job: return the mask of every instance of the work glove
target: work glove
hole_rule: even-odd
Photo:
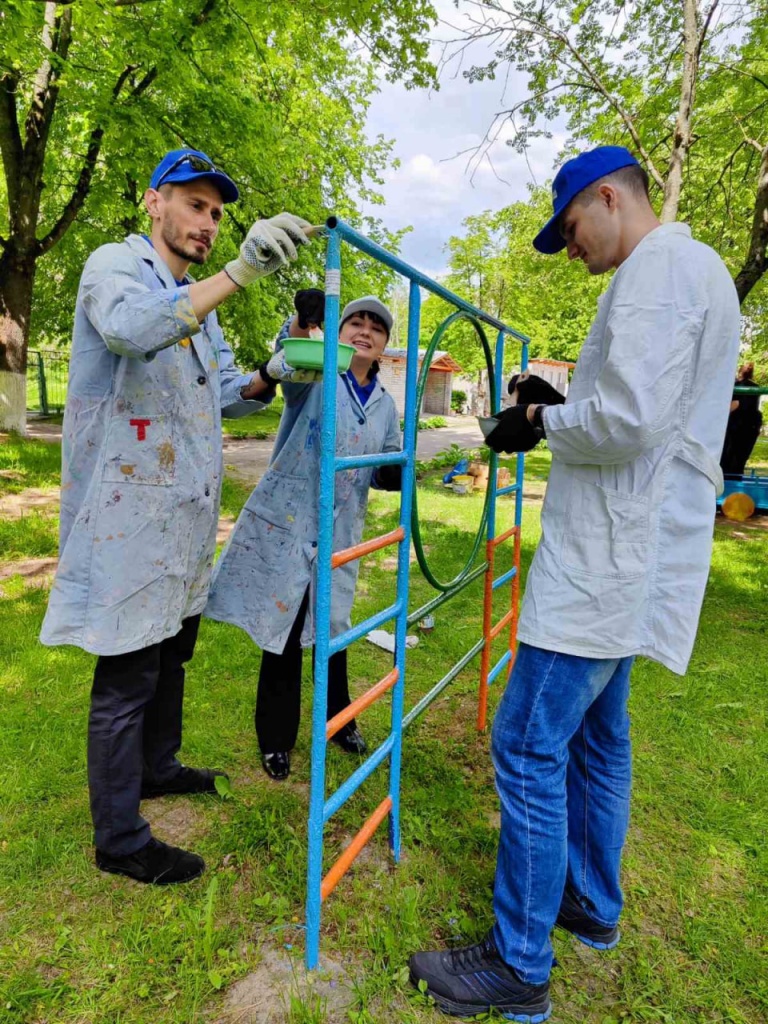
[[[265,372],[261,373],[269,383],[286,382],[304,384],[314,383],[322,379],[322,370],[316,370],[296,368],[287,363],[282,348],[274,354],[264,366]]]
[[[544,427],[531,425],[527,417],[528,404],[513,406],[497,414],[498,426],[491,431],[485,439],[485,443],[495,452],[515,453],[526,452],[534,448],[545,435]]]
[[[309,240],[305,230],[312,228],[308,221],[289,213],[282,213],[267,220],[258,221],[253,224],[241,246],[239,256],[225,265],[225,272],[237,285],[246,286],[256,279],[270,275],[297,258],[297,246],[307,244]]]
[[[307,329],[309,325],[322,326],[324,322],[324,314],[325,294],[322,290],[313,288],[298,291],[294,298],[294,305],[298,315],[298,324],[300,328]]]
[[[388,491],[400,491],[402,484],[402,466],[398,464],[379,466],[376,470],[374,476],[374,482],[376,487],[381,490]]]
[[[515,404],[533,404],[556,405],[565,403],[565,397],[542,377],[525,372],[512,376],[508,384],[508,393],[516,397]]]

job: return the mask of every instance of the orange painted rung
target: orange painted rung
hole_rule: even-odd
[[[326,739],[330,740],[341,728],[378,699],[382,695],[394,686],[399,678],[399,670],[395,667],[380,681],[327,722],[326,731]]]
[[[325,900],[348,870],[363,848],[392,808],[392,798],[388,795],[366,821],[349,845],[331,867],[321,884],[321,900]]]
[[[515,526],[507,531],[491,539],[487,544],[495,546],[502,543],[519,532],[519,528]]]
[[[332,569],[340,566],[390,545],[404,540],[405,532],[403,527],[399,527],[395,530],[338,552],[332,555]]]
[[[492,640],[496,638],[511,620],[514,614],[515,609],[511,608],[491,630],[489,635],[489,639]]]

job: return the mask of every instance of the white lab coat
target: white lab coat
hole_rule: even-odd
[[[164,262],[145,238],[131,235],[124,243],[101,246],[86,262],[78,293],[63,434],[60,560],[41,634],[44,645],[72,644],[99,655],[114,655],[141,649],[178,633],[183,619],[203,611],[212,569],[222,476],[221,415],[240,416],[264,407],[262,402],[241,400],[240,391],[252,378],[238,371],[213,311],[199,325],[188,296],[190,279],[178,286]]]
[[[740,311],[734,284],[715,251],[693,240],[686,224],[667,224],[649,233],[619,268],[599,303],[598,313],[580,355],[565,405],[546,408],[543,419],[553,460],[542,516],[542,538],[529,572],[518,630],[518,640],[548,650],[596,658],[646,655],[682,675],[686,671],[694,641],[710,563],[716,494],[723,488],[719,464],[739,349]]]

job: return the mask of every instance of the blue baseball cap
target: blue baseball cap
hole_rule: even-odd
[[[546,254],[554,254],[565,248],[566,243],[559,231],[559,217],[575,197],[591,184],[608,174],[627,166],[639,165],[638,161],[628,149],[620,146],[601,146],[581,154],[565,163],[558,172],[552,184],[553,216],[533,240],[534,247],[540,252]]]
[[[150,188],[157,189],[163,184],[182,183],[205,178],[211,181],[218,189],[224,203],[236,202],[239,197],[239,191],[232,179],[222,171],[216,168],[212,160],[203,152],[188,148],[183,148],[168,152],[154,170],[150,180]]]

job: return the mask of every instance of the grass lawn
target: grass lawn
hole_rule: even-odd
[[[199,882],[169,890],[141,886],[93,869],[84,743],[92,658],[76,649],[44,649],[36,642],[47,594],[10,580],[0,603],[0,679],[4,716],[0,747],[0,1024],[239,1024],[252,1019],[226,1002],[236,982],[278,957],[301,959],[309,763],[310,675],[306,664],[304,717],[289,782],[273,784],[261,773],[251,721],[259,653],[241,631],[204,620],[196,655],[188,671],[184,760],[228,769],[235,798],[168,798],[143,805],[158,836],[203,853],[209,869]],[[768,846],[768,730],[768,532],[754,525],[718,524],[712,572],[691,670],[684,679],[644,660],[635,669],[631,709],[635,749],[633,821],[625,861],[626,908],[621,945],[613,953],[597,954],[557,932],[553,1020],[563,1024],[716,1024],[757,1024],[768,1019]],[[407,983],[406,957],[417,948],[482,936],[490,922],[498,814],[487,736],[474,731],[478,661],[474,662],[406,734],[403,770],[403,862],[392,870],[384,830],[380,831],[325,905],[322,956],[342,966],[355,985],[349,1014],[335,1017],[319,998],[296,999],[287,988],[275,1020],[293,1024],[431,1024],[444,1019]],[[410,707],[480,636],[481,583],[436,612],[437,626],[409,655],[406,707]],[[429,560],[442,577],[455,573],[472,538],[482,498],[448,494],[435,474],[419,482],[421,515]],[[0,492],[55,483],[57,445],[15,441],[0,444],[0,467],[17,477],[0,476]],[[376,773],[332,820],[326,832],[329,863],[385,793],[385,773]],[[395,587],[391,550],[364,561],[354,618],[360,618],[390,602]],[[389,655],[363,642],[349,654],[353,693],[359,693],[387,673]],[[367,530],[372,535],[395,525],[397,496],[373,492]],[[388,699],[365,711],[360,723],[372,748],[386,738]],[[525,512],[523,558],[528,566],[539,531],[539,506],[532,501]],[[331,745],[328,785],[335,789],[356,763]],[[228,482],[224,507],[233,514],[247,495],[241,486]],[[546,477],[548,453],[539,451],[530,459],[531,479]],[[414,566],[412,607],[431,595]],[[14,551],[33,543],[20,533]]]

